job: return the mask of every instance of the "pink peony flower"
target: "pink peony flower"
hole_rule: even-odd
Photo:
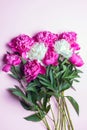
[[[1,69],[5,72],[6,72],[10,71],[11,67],[12,66],[7,64]]]
[[[64,32],[58,35],[60,36],[58,38],[59,40],[64,39],[70,43],[72,49],[75,50],[79,50],[80,48],[79,44],[76,43],[77,38],[77,34],[74,32]]]
[[[58,39],[61,40],[59,39],[64,39],[71,43],[75,42],[77,38],[76,36],[78,35],[74,32],[62,32],[64,33],[60,33]]]
[[[76,50],[80,50],[80,48],[79,44],[74,42],[74,43],[71,44],[71,48],[73,48],[74,52]]]
[[[58,65],[58,54],[56,52],[55,53],[53,49],[48,49],[47,53],[46,54],[44,60],[43,58],[43,63],[46,65]]]
[[[12,50],[15,52],[17,52],[24,57],[26,57],[26,52],[28,52],[33,44],[34,42],[34,40],[27,35],[23,34],[20,35],[11,40],[11,42],[7,44],[12,48]]]
[[[70,62],[78,67],[82,66],[84,64],[82,58],[78,55],[74,53],[70,59],[69,60]]]
[[[36,61],[38,60],[34,60],[32,61],[28,60],[26,64],[24,66],[24,71],[25,77],[27,82],[29,82],[33,80],[40,74],[45,74],[46,72],[46,70],[43,66],[39,65],[41,64]]]
[[[5,63],[10,65],[14,65],[15,66],[20,64],[21,62],[21,61],[18,55],[14,54],[6,54],[5,57]]]
[[[35,35],[34,38],[36,41],[37,42],[44,42],[46,46],[50,46],[51,45],[57,40],[58,40],[58,35],[50,32],[48,31],[42,31],[44,32],[40,32]]]
[[[10,71],[11,66],[15,66],[20,64],[21,62],[21,61],[18,55],[14,54],[6,54],[4,60],[6,64],[2,69],[2,70],[6,72]]]

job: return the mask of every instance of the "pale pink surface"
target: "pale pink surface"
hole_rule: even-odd
[[[8,0],[0,0],[0,60],[1,60],[4,53],[6,53],[7,48],[6,47],[6,43],[12,38],[20,34],[27,34],[31,36],[38,31],[47,30],[55,33],[59,32],[68,31],[75,31],[78,35],[78,40],[80,44],[81,48],[80,54],[81,54],[84,60],[85,64],[82,68],[83,72],[84,72],[81,76],[80,83],[76,84],[74,84],[76,87],[77,92],[73,92],[73,90],[69,90],[67,93],[73,96],[78,102],[80,106],[80,116],[78,117],[71,106],[69,106],[71,114],[72,119],[75,127],[75,130],[86,130],[87,128],[87,105],[86,101],[87,97],[87,85],[86,87],[87,81],[87,14],[86,16],[87,8],[87,0],[66,0],[68,1],[60,0],[14,0],[16,1]],[[2,62],[0,61],[0,130],[36,130],[44,130],[42,123],[34,123],[25,121],[23,118],[24,117],[31,114],[31,112],[25,111],[21,106],[19,102],[10,95],[9,94],[6,89],[10,87],[13,87],[14,84],[18,84],[13,80],[12,80],[8,77],[6,73],[2,72],[1,71]]]

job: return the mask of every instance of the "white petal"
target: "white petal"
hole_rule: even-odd
[[[32,60],[34,60],[35,59],[40,61],[44,58],[47,51],[47,47],[45,47],[44,43],[35,43],[32,47],[28,54],[28,57]]]
[[[72,54],[72,50],[70,49],[70,45],[67,41],[63,39],[64,40],[62,40],[55,42],[54,49],[55,47],[55,50],[57,53],[62,55],[66,58],[70,58]]]

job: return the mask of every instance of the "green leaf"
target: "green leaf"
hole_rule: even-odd
[[[77,114],[79,115],[79,105],[78,104],[73,97],[70,96],[66,96],[67,98],[70,102],[74,108]]]
[[[14,68],[16,73],[19,73],[17,74],[21,73],[20,68],[20,66],[15,66]]]
[[[13,94],[20,97],[24,97],[24,95],[20,90],[14,89],[16,90],[12,92]]]
[[[77,73],[83,73],[81,70],[77,69],[76,68]]]
[[[60,92],[59,94],[56,90],[56,92],[47,92],[48,95],[50,95],[50,97],[53,96],[57,98],[60,96]]]
[[[66,78],[67,76],[67,78],[72,75],[72,74],[75,70],[73,72],[74,66],[73,68],[72,64],[65,64],[67,65],[63,65],[63,72],[64,72],[62,76],[62,78]],[[75,71],[75,73],[76,73],[76,72]]]
[[[73,71],[72,72],[72,73],[66,77],[64,78],[67,79],[73,79],[79,77],[79,76],[75,70]]]
[[[17,79],[21,79],[22,77],[21,78],[22,74],[22,73],[20,69],[20,66],[12,66],[11,68],[12,76]]]
[[[73,79],[73,81],[77,82],[81,82],[79,80],[75,79]]]
[[[70,88],[71,86],[69,83],[65,82],[63,84],[62,82],[60,86],[59,87],[59,93],[66,90]]]
[[[50,89],[50,90],[55,91],[53,87],[53,86],[49,80],[48,78],[47,80],[47,77],[43,75],[39,75],[38,78],[39,78],[39,82],[44,86],[45,86]]]
[[[11,68],[11,72],[14,74],[16,74],[20,72],[20,67],[18,66],[14,67],[16,66],[12,66]]]
[[[59,66],[53,66],[53,68],[54,72],[58,72],[59,70]]]
[[[25,102],[24,101],[20,101],[21,104],[23,108],[27,110],[31,110],[29,105]]]
[[[47,80],[47,77],[43,75],[39,75],[38,78],[43,81],[49,84],[50,82],[48,78]]]
[[[63,71],[65,72],[67,68],[67,66],[65,65],[63,65]]]
[[[23,58],[21,58],[21,59],[24,65],[25,63],[26,65],[26,62],[28,61]]]
[[[47,103],[47,95],[45,95],[43,99],[43,107],[45,110]]]
[[[27,96],[28,100],[31,104],[35,104],[37,100],[37,95],[33,92],[27,92]]]
[[[46,113],[48,113],[50,109],[50,105],[48,105],[46,109]]]
[[[20,102],[21,104],[24,109],[33,111],[37,111],[37,109],[38,111],[37,106],[29,104],[25,103],[27,102],[21,101]]]
[[[65,58],[61,65],[63,65],[67,62],[67,58]]]
[[[37,93],[37,88],[36,90],[35,86],[31,86],[33,87],[29,87],[28,86],[27,91],[31,91]]]
[[[31,121],[36,122],[40,121],[44,118],[45,114],[41,115],[43,114],[40,115],[40,113],[36,113],[36,114],[31,115],[24,118],[25,119],[28,121]]]
[[[55,91],[51,84],[49,83],[43,82],[45,81],[40,80],[40,83],[44,86],[45,86],[49,89],[53,91]]]
[[[15,79],[18,79],[18,76],[13,74],[9,74],[9,76]]]
[[[52,86],[53,86],[54,82],[54,77],[52,69],[50,69],[50,78]]]
[[[60,78],[59,77],[61,73],[59,72],[57,72],[55,76],[56,78]]]
[[[15,67],[13,65],[11,68],[11,72],[14,74],[16,74],[15,69]]]
[[[47,66],[46,70],[46,74],[48,78],[49,76],[50,66],[51,65]]]
[[[26,88],[27,91],[30,91],[37,92],[36,88],[34,88],[40,84],[38,83],[32,82],[28,84]]]
[[[16,96],[20,97],[27,102],[28,102],[28,99],[27,98],[21,90],[17,88],[12,88],[8,89],[11,90],[12,94],[14,94]]]

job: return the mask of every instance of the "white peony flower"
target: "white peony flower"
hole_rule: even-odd
[[[31,48],[29,52],[28,53],[28,57],[32,60],[36,59],[36,60],[40,61],[44,58],[47,51],[47,47],[43,44],[45,43],[35,43]]]
[[[72,50],[70,49],[70,45],[67,41],[63,39],[64,40],[56,41],[54,47],[54,48],[57,53],[62,55],[66,58],[70,58],[72,55]]]

